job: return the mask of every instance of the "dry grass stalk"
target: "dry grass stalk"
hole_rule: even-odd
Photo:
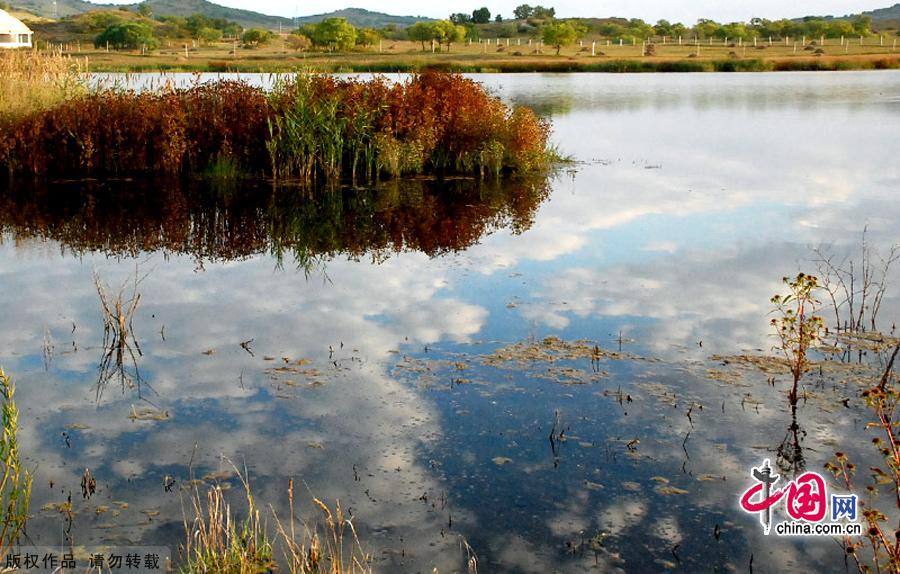
[[[86,92],[87,62],[57,53],[15,50],[0,52],[0,120],[17,117],[53,107],[66,99]]]
[[[94,272],[94,280],[101,306],[104,324],[104,337],[103,341],[104,353],[100,363],[96,395],[98,403],[102,398],[103,391],[111,380],[118,378],[123,390],[136,387],[140,393],[140,375],[137,365],[137,359],[142,353],[133,330],[133,317],[140,303],[141,297],[138,288],[142,280],[135,268],[135,275],[130,284],[131,294],[125,294],[129,287],[129,281],[122,285],[117,292],[112,292],[102,281],[98,273]],[[133,376],[126,367],[126,362],[130,362],[133,367]]]
[[[294,511],[293,479],[289,484],[290,520],[287,526],[279,520],[275,511],[271,509],[276,526],[276,536],[269,536],[266,518],[261,514],[251,490],[246,469],[242,472],[232,465],[243,487],[246,496],[247,510],[246,518],[241,520],[236,517],[218,485],[210,487],[204,498],[197,486],[198,481],[192,480],[189,509],[185,511],[186,544],[182,549],[183,564],[180,571],[186,574],[209,574],[216,573],[253,574],[278,570],[281,565],[290,574],[371,574],[371,557],[362,550],[355,528],[338,502],[333,509],[319,499],[312,499],[323,514],[324,524],[320,526],[304,525],[298,533]],[[281,548],[283,559],[280,566],[275,558],[275,547]]]
[[[31,473],[23,468],[20,458],[17,438],[18,426],[18,410],[15,403],[15,387],[12,381],[0,367],[0,411],[2,411],[2,435],[0,435],[0,504],[2,515],[0,519],[0,561],[4,561],[8,553],[24,531],[28,516],[32,483]]]

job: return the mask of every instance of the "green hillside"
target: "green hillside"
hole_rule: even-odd
[[[314,15],[301,17],[297,19],[300,24],[316,23],[328,18],[337,17],[344,18],[354,25],[358,27],[381,28],[392,24],[399,27],[406,27],[421,21],[427,21],[431,19],[415,16],[397,16],[379,12],[375,12],[358,8],[348,8],[324,14]]]
[[[146,3],[155,15],[188,16],[195,14],[202,14],[211,18],[222,18],[239,23],[246,28],[266,28],[276,30],[281,26],[289,30],[293,25],[293,19],[266,15],[251,11],[224,7],[205,0],[148,0]],[[93,3],[82,0],[57,0],[55,8],[53,0],[7,0],[12,7],[41,16],[52,18],[77,15],[100,9],[123,9],[136,10],[138,4],[117,5]]]
[[[200,14],[213,18],[221,18],[241,24],[245,28],[291,29],[296,24],[315,23],[330,17],[344,17],[355,26],[379,28],[391,25],[405,27],[428,18],[409,16],[398,16],[356,8],[348,8],[324,14],[306,16],[295,19],[267,15],[251,11],[226,7],[204,0],[148,0],[145,2],[156,16],[178,16],[185,17],[195,14]],[[88,2],[84,0],[59,0],[54,4],[54,0],[7,0],[13,8],[48,18],[58,18],[77,15],[100,9],[118,9],[137,10],[138,3],[123,5],[116,5]]]

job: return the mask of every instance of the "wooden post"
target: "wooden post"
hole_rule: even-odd
[[[683,45],[682,44],[682,36],[679,36],[678,39],[679,46]]]
[[[594,56],[596,56],[596,41],[593,41],[592,44],[591,51],[592,51],[591,55]]]
[[[806,37],[804,36],[802,36],[801,45],[805,46],[806,44]]]
[[[185,43],[184,45],[185,57],[186,59],[189,58],[189,53],[188,44]]]

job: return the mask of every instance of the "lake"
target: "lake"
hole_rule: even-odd
[[[770,297],[784,291],[781,277],[817,271],[818,252],[860,258],[863,240],[883,257],[900,239],[900,135],[900,72],[628,75],[475,75],[507,102],[527,105],[553,120],[555,144],[575,161],[549,178],[497,181],[415,179],[320,194],[261,182],[139,181],[42,182],[0,191],[0,365],[17,380],[22,454],[35,473],[29,536],[37,545],[143,544],[176,547],[183,542],[182,497],[191,484],[225,484],[238,509],[243,495],[232,465],[246,471],[258,502],[286,516],[288,481],[293,478],[301,515],[316,520],[312,497],[336,501],[350,513],[377,572],[463,572],[469,546],[482,572],[821,571],[844,567],[844,551],[832,539],[764,536],[758,517],[743,513],[738,501],[764,457],[789,475],[822,468],[840,450],[866,468],[877,463],[861,391],[882,368],[883,352],[860,351],[817,367],[802,380],[803,396],[793,416],[786,397],[790,375],[752,357],[775,354]],[[105,338],[101,294],[112,300],[121,291],[125,300],[141,294],[125,342]],[[899,278],[890,272],[876,326],[890,334],[900,314]],[[85,499],[79,486],[86,468],[97,481],[96,493]],[[71,495],[73,515],[58,511]],[[127,81],[162,82],[161,78],[133,76]],[[836,322],[823,300],[823,317]],[[859,473],[859,495],[869,478]]]

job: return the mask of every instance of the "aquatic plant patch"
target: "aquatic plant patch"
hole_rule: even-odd
[[[547,145],[551,126],[527,108],[510,108],[474,81],[453,74],[425,73],[398,84],[379,77],[368,81],[303,74],[280,81],[270,92],[241,82],[223,81],[186,88],[140,92],[110,88],[67,99],[55,106],[1,120],[0,166],[12,174],[86,177],[148,173],[177,174],[210,174],[216,177],[230,177],[242,174],[305,182],[332,182],[342,179],[371,181],[380,177],[413,174],[468,174],[493,177],[508,172],[531,172],[548,168],[552,154]]]

